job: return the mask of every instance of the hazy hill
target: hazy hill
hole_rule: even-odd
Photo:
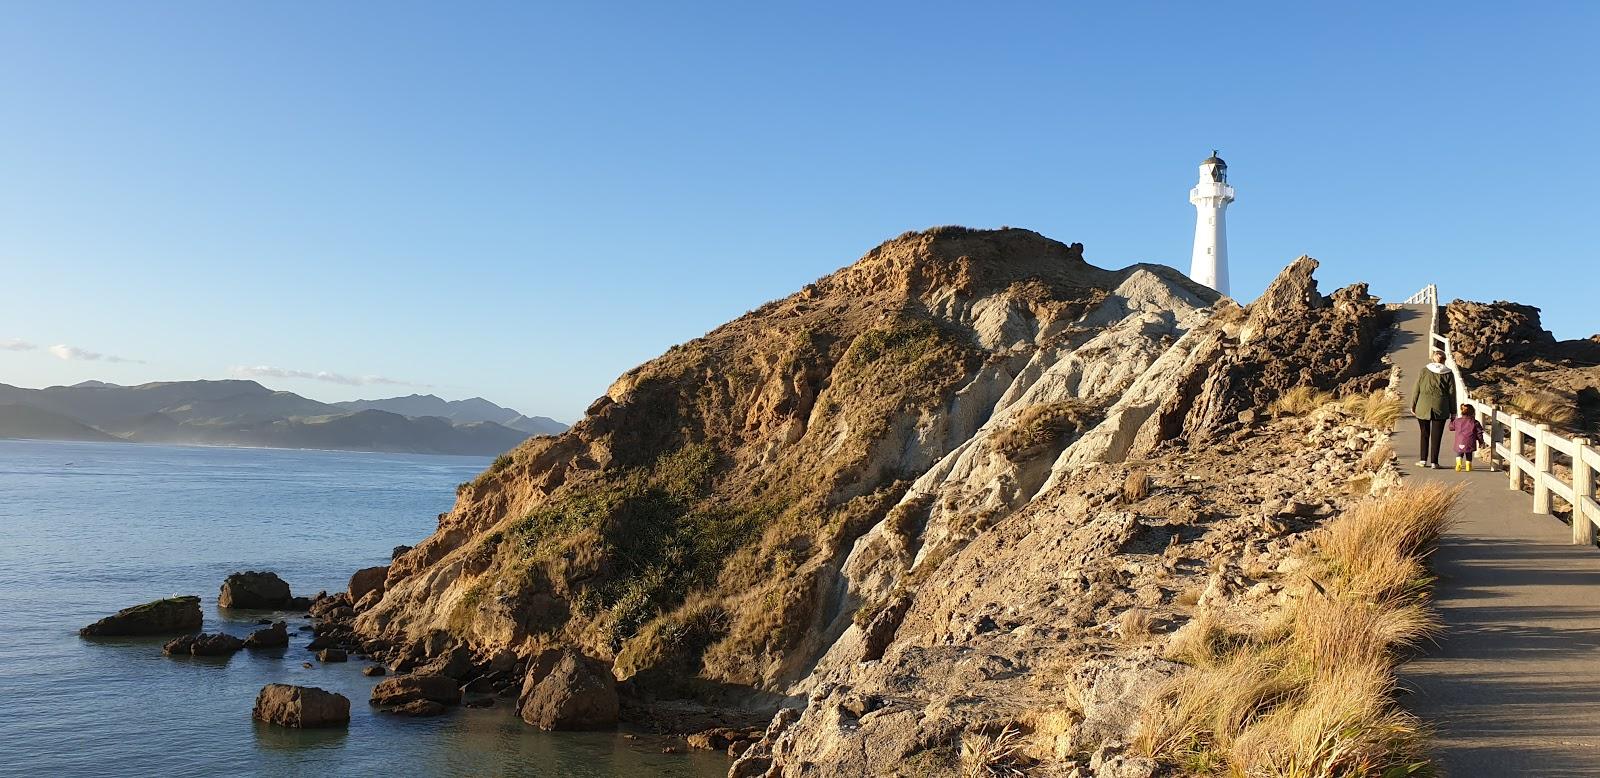
[[[413,394],[408,396],[371,400],[365,399],[335,403],[339,407],[351,410],[378,410],[410,416],[436,416],[456,422],[491,422],[523,431],[533,435],[558,434],[568,426],[547,417],[528,417],[515,410],[503,407],[479,397],[456,401],[447,401],[433,394]]]
[[[479,417],[488,415],[514,422],[527,417],[479,398],[451,403],[430,395],[422,402],[406,402],[413,398],[396,398],[392,402],[410,412],[323,403],[290,392],[273,391],[251,380],[160,382],[127,387],[91,380],[72,386],[29,389],[0,384],[0,404],[14,406],[9,415],[10,427],[0,428],[0,436],[82,440],[121,439],[138,442],[278,447],[485,455],[498,455],[533,434],[560,432],[565,426],[532,425],[532,431]],[[374,405],[391,404],[390,400],[373,400]],[[454,418],[430,411],[454,412]]]
[[[374,410],[295,419],[178,421],[165,414],[151,414],[117,430],[126,439],[139,442],[330,449],[442,454],[491,455],[506,451],[527,438],[526,434],[500,425],[478,422],[455,425],[439,417],[410,417]]]
[[[0,438],[10,438],[91,441],[115,441],[117,438],[67,417],[30,406],[14,404],[0,404]]]

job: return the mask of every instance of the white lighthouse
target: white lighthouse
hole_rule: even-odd
[[[1212,155],[1200,163],[1198,184],[1190,191],[1190,202],[1198,209],[1190,273],[1192,279],[1225,295],[1230,295],[1227,259],[1225,213],[1227,206],[1234,201],[1234,189],[1227,182],[1227,166],[1214,149]]]

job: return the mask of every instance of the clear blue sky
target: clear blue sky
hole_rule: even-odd
[[[1202,156],[1221,148],[1239,196],[1228,215],[1236,297],[1253,298],[1280,267],[1303,252],[1322,259],[1325,288],[1363,279],[1392,300],[1436,279],[1446,296],[1530,302],[1563,338],[1596,332],[1596,241],[1600,231],[1600,3],[1370,3],[1366,4],[900,3],[367,3],[51,2],[9,3],[0,15],[0,382],[37,386],[95,378],[119,382],[226,377],[242,367],[394,379],[414,387],[269,376],[262,383],[328,400],[429,390],[453,398],[475,395],[570,422],[621,371],[852,261],[886,237],[927,225],[1020,226],[1086,245],[1090,261],[1112,268],[1143,260],[1186,268],[1194,214],[1185,197]]]

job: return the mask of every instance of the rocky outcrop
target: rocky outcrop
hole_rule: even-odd
[[[1464,370],[1482,369],[1494,365],[1509,365],[1547,353],[1557,344],[1553,335],[1542,328],[1539,308],[1510,302],[1479,303],[1457,299],[1445,306],[1444,314],[1446,333],[1451,339],[1451,349],[1455,362]]]
[[[264,686],[257,698],[252,713],[253,718],[274,725],[292,728],[317,728],[343,726],[349,723],[350,715],[350,700],[342,695],[317,688],[274,683]]]
[[[1445,309],[1453,356],[1463,372],[1473,397],[1537,423],[1546,423],[1571,435],[1593,435],[1600,430],[1600,337],[1560,341],[1542,327],[1539,308],[1507,302],[1483,303],[1454,300]]]
[[[615,727],[618,718],[619,705],[615,679],[606,665],[571,651],[564,651],[553,657],[546,656],[543,661],[535,661],[524,686],[525,692],[519,703],[519,712],[524,721],[544,730],[600,730]]]
[[[1176,378],[1175,389],[1157,410],[1157,439],[1182,441],[1192,445],[1210,444],[1240,429],[1242,414],[1263,412],[1283,392],[1298,385],[1333,391],[1351,383],[1357,392],[1371,391],[1387,380],[1387,366],[1382,362],[1386,346],[1381,337],[1392,319],[1363,284],[1355,284],[1326,297],[1319,294],[1314,274],[1318,261],[1302,256],[1279,274],[1260,299],[1241,311],[1242,320],[1231,316],[1213,322],[1219,336]]]
[[[286,647],[288,643],[288,634],[286,622],[278,621],[269,626],[256,630],[244,639],[243,644],[244,648],[258,649]]]
[[[237,637],[223,633],[190,635],[177,638],[163,645],[163,654],[170,655],[215,656],[227,656],[237,652],[245,647],[245,641]]]
[[[386,566],[371,567],[360,570],[353,574],[348,584],[348,595],[352,603],[360,603],[365,596],[375,592],[381,597],[390,566]]]
[[[114,636],[162,635],[194,631],[200,629],[203,621],[199,596],[182,596],[159,600],[121,610],[81,629],[78,634],[85,637]]]
[[[272,572],[247,571],[234,573],[227,577],[220,588],[218,606],[224,608],[247,609],[280,609],[289,604],[291,597],[289,585]]]

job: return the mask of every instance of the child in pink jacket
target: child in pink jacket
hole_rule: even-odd
[[[1472,457],[1480,442],[1484,440],[1484,431],[1481,425],[1475,418],[1475,409],[1469,404],[1461,404],[1458,417],[1449,421],[1448,428],[1454,431],[1454,444],[1456,456],[1455,470],[1468,472],[1472,471]]]

